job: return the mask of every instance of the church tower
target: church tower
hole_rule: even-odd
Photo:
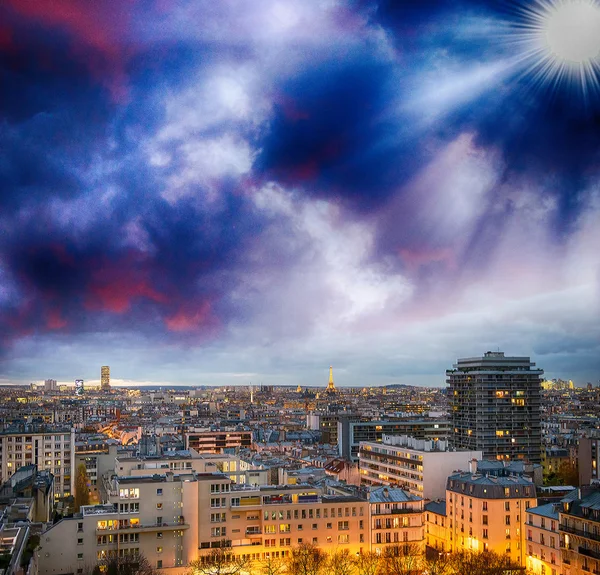
[[[327,392],[335,392],[336,390],[333,378],[333,370],[332,366],[330,366],[329,375],[329,379],[327,388]]]

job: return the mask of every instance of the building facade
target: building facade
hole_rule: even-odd
[[[102,391],[110,391],[110,366],[101,366],[101,372],[100,387]]]
[[[557,504],[551,503],[531,508],[527,511],[526,532],[526,546],[527,556],[525,565],[532,575],[562,575],[562,561],[561,538],[558,528],[559,524],[559,513]]]
[[[449,551],[493,551],[499,554],[508,556],[515,564],[524,565],[525,557],[522,540],[528,509],[537,505],[535,484],[528,478],[516,476],[502,477],[465,473],[450,475],[447,482],[446,501],[448,538]]]
[[[210,553],[211,549],[225,545],[232,553],[253,561],[286,557],[293,546],[312,542],[327,551],[345,549],[353,555],[370,549],[369,501],[350,496],[326,496],[317,488],[309,485],[253,487],[238,485],[222,474],[167,474],[141,477],[116,477],[111,480],[107,504],[83,507],[80,514],[61,520],[43,534],[37,554],[39,575],[60,575],[82,573],[100,560],[113,556],[138,556],[142,553],[154,568],[175,572],[183,572],[185,566],[200,555]],[[417,530],[416,519],[409,522]],[[386,510],[382,517],[390,515]]]
[[[413,495],[428,499],[442,499],[445,495],[447,477],[455,471],[468,470],[470,460],[482,458],[482,451],[448,451],[447,442],[440,440],[420,440],[405,436],[384,436],[382,443],[372,442],[361,442],[359,450],[359,462],[361,485],[392,485],[406,490]]]
[[[559,509],[559,527],[562,540],[562,570],[565,575],[572,575],[595,574],[600,573],[600,488],[589,488],[574,491],[562,500]]]
[[[541,463],[541,426],[540,419],[541,377],[544,370],[536,369],[529,357],[506,357],[503,352],[486,352],[483,357],[459,359],[452,369],[446,372],[449,388],[451,441],[458,450],[482,450],[484,458],[507,460],[521,459],[536,463]]]
[[[437,440],[446,438],[448,433],[448,420],[439,418],[420,417],[386,421],[354,421],[350,418],[343,417],[338,422],[338,449],[340,457],[356,462],[359,458],[359,448],[361,442],[382,442],[384,435],[404,435],[414,437],[418,439]]]
[[[410,552],[420,554],[424,552],[424,540],[423,501],[420,497],[410,494],[403,490],[385,487],[380,487],[369,492],[369,497],[371,532],[371,542],[370,549],[378,554],[384,553],[387,546],[401,546],[410,547]]]
[[[36,465],[39,471],[44,470],[51,472],[54,476],[54,491],[56,499],[74,494],[74,482],[75,476],[74,459],[75,432],[71,428],[65,427],[25,425],[14,428],[8,428],[0,433],[0,459],[1,479],[6,480],[16,471],[20,468],[27,465]]]
[[[240,448],[252,446],[252,431],[239,431],[235,430],[213,431],[205,430],[207,431],[190,431],[185,433],[185,449],[193,449],[200,453],[223,453],[229,451],[234,451]]]

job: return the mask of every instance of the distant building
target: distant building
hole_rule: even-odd
[[[383,436],[383,443],[373,442],[360,442],[359,461],[361,483],[367,485],[392,485],[407,490],[410,494],[427,499],[441,499],[445,496],[446,480],[449,475],[459,470],[468,471],[470,460],[482,458],[482,451],[448,451],[448,442],[418,439],[406,436]]]
[[[83,396],[84,394],[84,380],[80,379],[76,379],[78,380],[75,380],[75,395],[79,397]]]
[[[243,447],[251,447],[252,443],[252,431],[207,431],[194,431],[186,432],[185,437],[185,449],[193,449],[201,453],[227,453]]]
[[[600,437],[583,437],[579,439],[578,454],[579,485],[585,485],[596,484],[600,482],[599,476],[600,460]]]
[[[359,446],[361,442],[366,441],[381,442],[384,435],[406,435],[421,439],[437,440],[446,438],[448,433],[448,420],[440,418],[420,417],[393,420],[371,421],[355,421],[352,417],[343,417],[339,418],[337,433],[339,456],[357,462],[359,458]]]
[[[57,380],[53,379],[46,379],[44,383],[44,391],[49,392],[53,392],[58,390]]]
[[[484,458],[507,460],[519,459],[537,463],[541,463],[541,433],[540,412],[541,378],[543,370],[537,369],[529,357],[505,357],[504,352],[488,352],[482,357],[461,359],[446,373],[449,386],[451,442],[457,449],[472,450],[482,450]]]
[[[102,366],[101,369],[101,390],[104,391],[109,391],[110,389],[110,367],[108,366]]]

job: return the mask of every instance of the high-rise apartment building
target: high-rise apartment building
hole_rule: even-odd
[[[102,366],[101,369],[101,390],[106,391],[110,390],[110,367],[108,366]]]
[[[44,391],[49,392],[57,391],[58,389],[57,380],[53,379],[46,379],[44,382]]]
[[[537,463],[541,463],[541,435],[540,410],[541,378],[543,370],[537,369],[529,357],[506,357],[503,352],[488,352],[482,357],[459,359],[452,369],[446,372],[449,388],[450,410],[450,439],[455,448],[466,450],[482,450],[484,458],[507,460],[519,459]]]

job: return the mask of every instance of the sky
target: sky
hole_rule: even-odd
[[[573,379],[579,385],[600,380],[600,45],[600,9],[593,0],[517,1],[421,0],[417,2],[379,0],[149,0],[145,1],[4,0],[0,12],[0,382],[99,380],[101,365],[110,365],[113,379],[122,383],[326,385],[331,364],[337,385],[444,385],[444,372],[457,359],[495,350],[531,357],[549,376]]]

